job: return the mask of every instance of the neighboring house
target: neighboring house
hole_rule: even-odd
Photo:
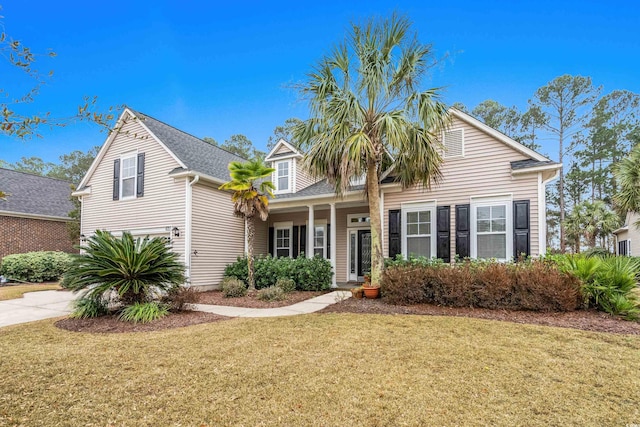
[[[616,239],[615,250],[617,255],[632,256],[636,253],[640,252],[640,231],[634,224],[640,220],[640,215],[632,212],[628,212],[623,226],[613,232]]]
[[[226,265],[246,251],[244,220],[234,216],[229,193],[217,189],[229,179],[228,162],[242,159],[146,115],[126,108],[119,120],[117,128],[108,138],[75,195],[82,200],[82,233],[89,236],[97,229],[105,229],[118,234],[127,229],[136,235],[164,236],[170,239],[173,249],[182,256],[192,285],[207,288],[217,287]],[[510,259],[521,254],[536,256],[545,252],[545,185],[557,177],[560,165],[529,149],[462,112],[452,109],[453,123],[443,135],[444,152],[443,179],[429,191],[419,186],[402,190],[391,173],[382,180],[383,249],[385,256],[408,255],[439,257],[449,262],[458,257]],[[302,154],[286,141],[280,139],[265,159],[274,167],[275,199],[270,202],[270,215],[267,221],[256,220],[255,253],[281,256],[318,255],[330,260],[334,268],[334,283],[360,281],[370,266],[370,234],[368,206],[362,195],[362,182],[354,181],[352,189],[338,199],[327,181],[313,182],[302,166]]]
[[[7,169],[0,168],[0,189],[7,194],[6,200],[0,200],[0,259],[5,256],[11,254],[35,251],[54,251],[75,252],[74,245],[69,236],[67,224],[71,219],[68,214],[75,208],[70,199],[71,195],[70,182]]]

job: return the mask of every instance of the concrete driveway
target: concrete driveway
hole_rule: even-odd
[[[0,301],[0,327],[29,322],[50,318],[64,316],[71,312],[71,302],[76,296],[71,292],[50,290],[25,293],[22,298],[4,301]]]

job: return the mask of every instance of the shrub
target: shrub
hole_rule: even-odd
[[[271,286],[266,288],[260,289],[257,293],[257,299],[264,301],[280,301],[286,299],[286,294],[283,289],[277,286]]]
[[[198,291],[192,287],[188,287],[178,286],[169,290],[166,294],[162,299],[163,303],[167,305],[171,311],[180,311],[184,310],[186,305],[191,304],[197,303],[198,299]]]
[[[80,298],[75,300],[73,304],[73,310],[69,317],[82,319],[99,317],[108,314],[108,309],[106,301],[103,299]]]
[[[223,279],[220,285],[221,290],[224,297],[229,298],[241,297],[247,295],[247,288],[246,284],[242,281],[234,277],[228,277]]]
[[[288,278],[279,278],[276,282],[276,286],[283,290],[285,293],[289,293],[295,291],[296,287],[296,285],[294,281]]]
[[[146,302],[184,283],[184,267],[178,260],[179,256],[168,248],[163,238],[143,239],[134,239],[130,233],[126,232],[119,239],[104,231],[98,230],[95,235],[89,238],[82,254],[74,255],[70,268],[64,278],[70,289],[82,292],[81,296],[97,300],[114,291],[124,305]]]
[[[331,268],[331,264],[328,260],[318,257],[309,259],[302,256],[294,259],[286,257],[275,258],[269,255],[256,257],[255,262],[255,286],[258,289],[274,286],[279,278],[285,278],[293,280],[298,290],[323,290],[330,288],[333,273]],[[243,257],[239,257],[236,262],[226,266],[224,276],[227,277],[235,277],[247,284],[247,277],[248,273],[247,264],[247,259]]]
[[[147,323],[164,317],[169,314],[169,308],[164,304],[155,301],[151,302],[136,302],[124,308],[118,318],[123,321],[138,323]]]
[[[382,283],[383,296],[389,303],[402,304],[431,303],[450,306],[498,309],[550,311],[566,311],[575,310],[579,304],[579,281],[573,276],[562,272],[553,264],[540,261],[530,261],[513,264],[484,261],[467,261],[454,265],[439,263],[428,264],[420,263],[407,263],[387,268],[383,274]]]
[[[47,281],[58,281],[68,270],[72,260],[72,255],[62,252],[46,251],[44,252],[32,252],[21,254],[8,255],[3,258],[0,267],[0,275],[13,280],[28,282],[39,283]]]

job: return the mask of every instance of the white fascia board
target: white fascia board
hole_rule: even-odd
[[[559,170],[562,166],[562,164],[553,164],[551,165],[547,165],[539,166],[528,168],[518,169],[512,170],[512,175],[520,175],[530,173],[535,173],[550,170],[548,171]]]
[[[89,186],[79,191],[75,191],[70,194],[74,197],[78,197],[91,194],[91,187]]]
[[[295,155],[302,156],[302,155],[295,147],[285,140],[281,138],[274,146],[270,152],[269,152],[265,158],[265,161],[269,161],[271,160],[271,156],[273,156],[279,148],[283,145],[288,149]]]
[[[221,180],[212,176],[198,172],[190,170],[183,171],[171,173],[168,175],[175,178],[180,178],[200,176],[200,179],[207,181],[212,183],[221,185],[226,183],[226,181]]]
[[[21,218],[36,219],[56,221],[61,221],[65,222],[74,221],[72,218],[66,217],[53,216],[37,214],[26,213],[9,211],[0,211],[0,216],[18,217]]]
[[[454,108],[450,108],[449,113],[470,125],[486,133],[521,153],[529,157],[539,161],[549,161],[551,160],[521,144],[511,138],[492,128],[471,116]]]

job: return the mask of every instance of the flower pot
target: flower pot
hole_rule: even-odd
[[[365,287],[363,288],[365,296],[370,299],[375,299],[379,297],[380,289],[379,285],[374,287]]]
[[[361,288],[353,288],[355,289],[351,289],[352,296],[355,298],[359,299],[363,298],[363,289]]]

